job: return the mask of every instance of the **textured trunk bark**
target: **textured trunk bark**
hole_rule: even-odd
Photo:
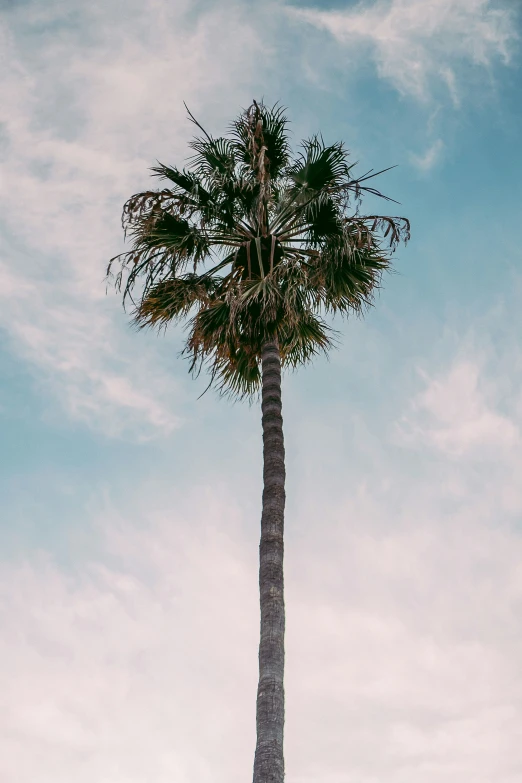
[[[284,731],[284,643],[285,621],[283,568],[285,488],[285,458],[281,409],[281,366],[278,343],[272,340],[264,346],[262,356],[262,419],[263,441],[263,492],[262,505],[259,579],[261,620],[259,654],[259,682],[257,694],[256,715],[257,739],[252,783],[284,783],[283,735]]]

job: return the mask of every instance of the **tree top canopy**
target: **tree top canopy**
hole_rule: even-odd
[[[193,153],[184,169],[159,164],[152,168],[153,175],[169,183],[165,188],[134,194],[123,207],[122,224],[132,248],[109,261],[108,273],[118,291],[133,302],[133,318],[136,325],[161,327],[187,319],[189,332],[184,352],[191,358],[191,370],[198,372],[206,364],[219,390],[240,396],[250,396],[259,388],[261,351],[265,342],[275,339],[278,343],[283,366],[297,367],[332,346],[333,332],[324,319],[326,314],[361,312],[369,306],[399,242],[409,240],[410,226],[406,218],[361,213],[362,199],[366,193],[391,201],[368,183],[381,172],[370,171],[357,178],[343,142],[327,145],[320,135],[302,141],[295,154],[291,152],[287,116],[279,104],[270,108],[256,101],[231,124],[229,136],[214,138],[187,112],[200,133],[189,143]]]

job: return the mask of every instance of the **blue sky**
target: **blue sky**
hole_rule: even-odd
[[[320,130],[327,140],[343,139],[363,170],[398,164],[379,183],[412,221],[412,236],[367,318],[342,324],[343,344],[329,358],[284,379],[283,398],[288,469],[287,562],[288,660],[287,774],[289,783],[443,782],[510,783],[520,780],[522,545],[522,423],[521,278],[518,236],[521,196],[520,15],[508,0],[366,0],[360,3],[165,2],[161,0],[0,2],[1,39],[0,386],[0,597],[3,634],[0,644],[0,778],[7,783],[165,783],[234,783],[250,773],[253,757],[258,615],[256,564],[261,482],[260,412],[202,393],[206,380],[191,380],[179,355],[182,330],[160,337],[131,330],[117,298],[104,292],[105,262],[123,247],[118,215],[126,197],[149,185],[148,168],[156,162],[183,162],[191,132],[182,101],[217,135],[253,96],[287,105],[296,140]]]

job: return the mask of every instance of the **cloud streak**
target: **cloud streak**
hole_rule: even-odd
[[[461,64],[466,63],[488,68],[498,61],[508,63],[516,37],[513,12],[508,6],[495,7],[487,0],[426,0],[422,3],[415,0],[376,0],[345,10],[290,9],[291,15],[329,33],[342,45],[361,43],[370,47],[380,77],[386,79],[402,94],[424,101],[430,98],[434,83],[443,81],[454,103],[458,105],[460,99],[457,73]]]
[[[120,210],[125,198],[141,187],[148,187],[148,168],[157,157],[185,157],[184,141],[191,130],[184,116],[183,98],[221,120],[227,109],[218,107],[215,97],[226,83],[228,102],[241,106],[242,79],[250,80],[249,58],[261,45],[239,11],[203,11],[194,23],[182,5],[151,1],[147,3],[128,2],[122,18],[119,3],[67,7],[52,2],[43,9],[35,5],[4,17],[4,63],[1,88],[4,137],[1,205],[5,236],[0,269],[1,322],[18,354],[33,363],[70,415],[103,429],[106,434],[133,433],[141,437],[172,431],[179,421],[175,408],[178,387],[163,370],[159,353],[150,343],[140,354],[114,299],[105,301],[103,279],[107,260],[121,248]],[[246,41],[243,50],[228,46],[237,33]],[[49,45],[33,46],[37,29]],[[82,23],[70,24],[70,14],[80,14]],[[228,90],[233,73],[236,89]]]

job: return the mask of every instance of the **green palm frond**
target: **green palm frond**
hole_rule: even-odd
[[[343,232],[343,227],[338,208],[332,198],[326,198],[320,201],[314,201],[309,204],[304,211],[303,218],[303,223],[308,226],[307,231],[310,246],[314,248],[322,246],[327,241],[332,238],[341,236]]]
[[[269,109],[262,104],[257,106],[262,124],[263,143],[266,148],[266,154],[269,166],[270,177],[275,181],[284,172],[290,159],[290,148],[287,129],[288,123],[284,107],[277,105]],[[248,173],[252,171],[255,164],[251,143],[252,123],[257,120],[253,111],[248,110],[232,123],[231,129],[235,143],[236,154]],[[256,108],[256,104],[252,108]]]
[[[233,143],[230,139],[222,138],[210,139],[200,138],[196,138],[188,144],[197,153],[190,158],[191,165],[208,181],[226,179],[234,176],[236,168],[235,148]]]
[[[369,172],[358,178],[353,175],[354,166],[343,143],[326,144],[320,135],[303,141],[295,157],[291,154],[287,119],[284,108],[255,102],[232,125],[230,137],[213,138],[189,112],[189,116],[201,133],[189,144],[194,153],[184,169],[159,164],[152,169],[153,175],[167,181],[167,188],[135,194],[125,203],[121,222],[132,247],[109,262],[108,275],[118,266],[113,282],[125,299],[134,297],[134,321],[140,326],[161,327],[188,319],[188,335],[184,353],[190,360],[190,370],[197,373],[207,366],[213,383],[222,393],[249,397],[259,388],[261,354],[266,341],[278,340],[282,365],[293,369],[330,350],[337,337],[322,315],[360,313],[371,305],[384,273],[391,268],[391,256],[401,242],[408,242],[411,227],[405,218],[382,215],[362,215],[359,202],[366,193],[386,198],[368,182],[382,172]]]
[[[211,296],[217,285],[216,278],[206,277],[192,273],[188,273],[180,277],[165,279],[154,285],[140,302],[134,315],[135,321],[140,327],[151,326],[165,326],[171,322],[176,322],[187,316],[195,304],[210,301]]]
[[[278,334],[283,366],[290,366],[294,369],[311,361],[320,353],[327,354],[329,349],[333,346],[335,333],[321,318],[309,311],[305,311],[293,328],[284,323]]]
[[[346,184],[349,180],[352,166],[348,165],[347,153],[342,142],[327,147],[320,136],[315,136],[302,142],[302,149],[288,173],[296,189],[305,192],[317,193]]]
[[[170,167],[159,163],[159,165],[151,168],[153,175],[160,178],[169,180],[182,192],[192,194],[196,191],[202,189],[202,183],[194,171],[180,170],[175,167]]]
[[[191,260],[196,264],[205,258],[210,248],[210,243],[207,236],[196,226],[180,216],[164,210],[160,210],[151,217],[141,238],[143,245],[149,248],[162,248],[173,253],[180,260]]]

